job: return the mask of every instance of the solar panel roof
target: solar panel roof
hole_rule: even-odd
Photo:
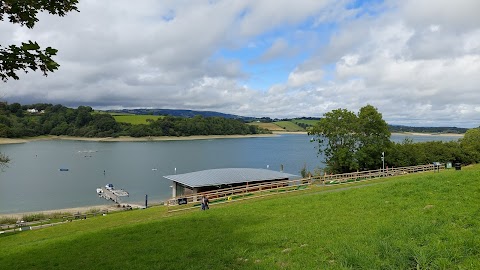
[[[212,186],[250,182],[291,178],[298,178],[298,176],[291,174],[264,169],[248,168],[224,168],[220,169],[213,169],[174,175],[168,175],[163,177],[193,188],[197,187]]]

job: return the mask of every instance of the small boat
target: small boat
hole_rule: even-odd
[[[97,194],[99,194],[103,193],[103,189],[101,188],[97,188],[96,190]]]
[[[69,169],[67,168],[60,168],[59,171],[69,171]]]
[[[114,188],[113,184],[108,184],[104,186],[106,187],[105,188],[108,190],[113,190]]]
[[[157,169],[156,168],[152,168],[152,171],[157,171]]]

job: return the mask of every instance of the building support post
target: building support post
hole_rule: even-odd
[[[178,195],[176,193],[177,187],[177,182],[173,181],[172,182],[172,198],[174,198]]]
[[[197,202],[198,199],[197,196],[199,189],[197,188],[193,188],[192,193],[193,191],[193,202]]]

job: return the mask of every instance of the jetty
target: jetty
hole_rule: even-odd
[[[118,204],[120,203],[120,197],[128,197],[129,193],[126,191],[122,189],[115,189],[112,184],[107,184],[105,187],[97,188],[97,193],[99,197],[104,198],[107,200],[109,200],[113,201]]]

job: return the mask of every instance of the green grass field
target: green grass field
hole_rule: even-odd
[[[314,126],[315,125],[319,122],[318,120],[314,120],[302,119],[293,119],[292,122],[297,123],[302,123]]]
[[[74,222],[34,231],[0,235],[0,269],[231,269],[480,269],[480,166],[470,166],[458,171],[451,170],[438,173],[423,173],[342,186],[324,187],[264,198],[213,206],[207,211],[192,211],[173,214],[167,214],[164,207],[154,207],[149,209],[124,212]]]
[[[250,123],[247,124],[251,125],[255,125],[268,130],[273,131],[284,131],[284,129],[277,125],[273,123],[267,123],[257,122],[254,122]]]
[[[297,131],[305,131],[305,129],[299,126],[293,122],[289,121],[277,121],[279,122],[274,122],[274,123],[282,128],[286,131],[294,132]]]
[[[156,120],[160,118],[163,118],[163,116],[155,115],[127,115],[124,114],[120,115],[113,115],[113,116],[117,122],[122,123],[129,123],[134,125],[141,124],[148,124],[147,119]]]

